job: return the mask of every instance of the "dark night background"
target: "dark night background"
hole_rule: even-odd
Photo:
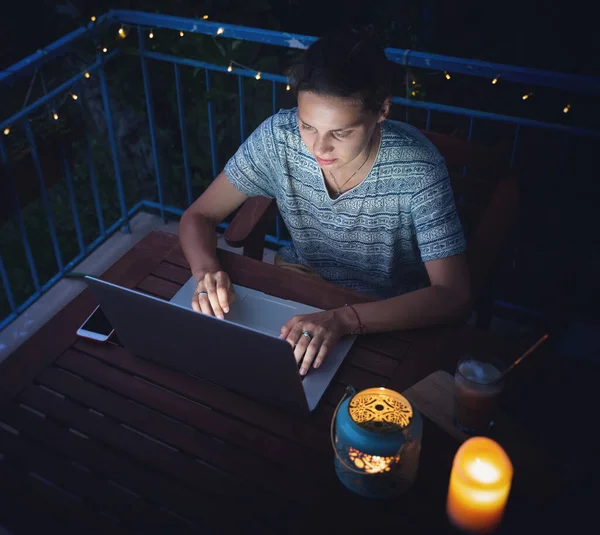
[[[506,0],[501,2],[422,0],[372,0],[368,2],[333,0],[208,0],[202,2],[187,0],[65,0],[57,2],[35,0],[16,2],[3,6],[0,22],[0,68],[5,68],[89,21],[91,15],[101,15],[114,7],[188,17],[200,17],[207,13],[212,21],[318,36],[337,26],[363,26],[369,24],[386,31],[386,46],[581,75],[600,76],[600,51],[593,13],[583,2]],[[534,207],[527,215],[522,252],[535,240],[537,248],[520,270],[525,274],[519,287],[511,280],[509,284],[521,298],[535,286],[538,303],[567,316],[583,311],[597,317],[597,304],[600,294],[596,280],[600,262],[598,239],[592,234],[600,192],[594,166],[594,149],[579,148],[586,156],[569,169],[569,188],[564,188],[565,176],[559,176],[549,163],[544,170],[544,155],[553,149],[540,145],[527,152],[537,168],[528,170],[522,197]],[[600,116],[596,96],[579,95],[576,91],[536,90],[536,97],[524,104],[520,96],[533,89],[519,84],[501,84],[500,91],[484,78],[454,75],[451,83],[446,83],[441,72],[428,77],[423,73],[417,73],[428,87],[425,100],[570,125],[597,129]],[[562,110],[567,101],[573,105],[572,113],[564,114]]]
[[[400,22],[411,26],[418,35],[417,49],[431,52],[579,74],[599,74],[599,61],[592,49],[598,49],[594,18],[583,2],[561,2],[554,0],[545,2],[506,0],[501,2],[424,0],[387,2],[383,1],[358,2],[334,0],[327,2],[315,0],[272,0],[258,3],[260,9],[255,9],[251,0],[211,0],[200,2],[185,0],[95,0],[91,1],[77,0],[63,1],[34,0],[3,5],[0,55],[0,67],[4,68],[76,27],[75,21],[68,15],[70,6],[77,7],[87,20],[90,14],[101,14],[112,8],[125,8],[179,15],[207,12],[213,19],[318,36],[337,24],[361,24],[379,21],[381,17],[405,19]],[[410,46],[409,42],[397,42],[395,46]]]

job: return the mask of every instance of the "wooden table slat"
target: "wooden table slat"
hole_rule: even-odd
[[[297,482],[291,487],[282,486],[292,474],[265,459],[255,456],[244,450],[213,438],[190,427],[183,426],[178,422],[102,389],[88,382],[69,375],[57,368],[47,370],[37,378],[39,382],[65,394],[69,397],[150,436],[198,458],[212,466],[246,480],[246,484],[239,482],[235,484],[242,489],[247,484],[253,492],[253,486],[262,487],[277,495],[277,489],[285,488],[284,492],[279,491],[279,496],[286,494],[290,498],[299,500],[305,497],[314,483],[308,480],[306,474],[293,476]]]
[[[325,457],[314,450],[287,442],[280,438],[227,415],[207,408],[170,391],[143,380],[135,379],[131,375],[75,350],[69,350],[58,361],[59,366],[114,392],[129,397],[135,401],[163,413],[200,431],[206,432],[219,438],[255,452],[259,455],[300,472],[305,472],[309,468],[317,468],[325,465]]]
[[[181,287],[181,285],[159,277],[150,274],[136,285],[136,289],[166,300],[170,300],[177,292]]]
[[[151,273],[153,275],[183,286],[191,277],[191,273],[189,268],[184,268],[166,261],[164,261],[155,266]]]
[[[133,356],[123,349],[113,344],[100,345],[81,340],[73,346],[79,350],[98,358],[107,363],[181,394],[202,404],[216,408],[245,421],[259,428],[276,430],[277,434],[309,447],[315,448],[327,453],[330,452],[329,440],[311,426],[311,418],[303,419],[289,414],[279,409],[263,404],[184,374],[166,368],[144,359]]]
[[[130,429],[124,427],[108,418],[97,414],[66,399],[62,399],[36,386],[31,386],[22,393],[19,400],[29,406],[78,431],[114,447],[118,448],[158,469],[173,474],[192,485],[196,486],[200,492],[212,493],[223,498],[230,495],[231,488],[235,489],[239,497],[247,498],[251,494],[250,489],[230,484],[225,475],[206,465],[194,461]]]
[[[51,527],[53,532],[72,533],[81,533],[103,535],[126,535],[127,531],[115,520],[91,510],[87,505],[71,498],[56,489],[29,475],[18,471],[11,467],[5,462],[0,462],[0,514],[4,525],[15,531],[16,535],[20,533],[38,533]]]
[[[119,487],[97,478],[90,471],[85,471],[62,459],[21,436],[16,436],[5,430],[0,429],[0,441],[5,462],[9,462],[26,472],[34,472],[63,490],[84,500],[91,508],[106,512],[115,517],[126,526],[133,529],[140,529],[144,532],[162,532],[174,530],[184,533],[192,533],[190,526],[186,525],[179,519],[147,504],[139,498]]]
[[[50,448],[70,457],[78,463],[140,495],[150,502],[158,503],[186,519],[202,527],[211,524],[211,517],[206,515],[204,509],[198,506],[198,500],[205,500],[205,496],[191,492],[175,480],[136,462],[133,463],[107,448],[92,438],[87,439],[59,425],[49,418],[43,418],[24,408],[14,405],[7,405],[0,410],[0,420],[17,430],[23,435],[29,436]],[[223,512],[230,507],[228,501],[218,502],[209,499],[211,510]],[[251,518],[251,512],[242,504],[238,505],[240,512]]]

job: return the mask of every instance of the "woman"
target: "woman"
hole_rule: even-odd
[[[250,195],[274,198],[292,238],[292,247],[280,250],[275,263],[378,297],[378,301],[295,317],[282,327],[281,336],[291,343],[302,374],[322,363],[329,349],[344,335],[415,328],[463,319],[470,307],[469,278],[464,254],[465,242],[444,161],[432,144],[417,129],[388,119],[391,101],[390,67],[382,49],[354,32],[342,32],[316,40],[290,75],[298,100],[298,107],[272,115],[245,141],[211,185],[186,211],[180,221],[180,242],[198,284],[191,306],[197,311],[223,318],[235,297],[230,280],[216,258],[216,225],[242,204]]]

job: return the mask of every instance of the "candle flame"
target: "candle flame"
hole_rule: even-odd
[[[500,478],[500,473],[497,468],[488,462],[484,461],[477,457],[474,462],[468,465],[467,469],[471,476],[480,483],[489,484],[497,482]]]

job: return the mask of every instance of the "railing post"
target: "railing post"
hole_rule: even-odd
[[[190,173],[188,156],[187,141],[185,122],[184,104],[182,91],[180,70],[178,64],[173,64],[174,68],[176,87],[179,120],[183,157],[185,178],[187,198],[188,206],[192,204],[192,195]]]
[[[24,126],[27,139],[30,146],[34,167],[38,179],[40,190],[40,197],[45,211],[48,224],[48,228],[52,243],[58,268],[61,273],[65,270],[56,233],[56,230],[49,202],[45,183],[38,155],[37,148],[31,127],[28,121],[25,121]]]
[[[1,253],[0,255],[0,279],[5,290],[5,292],[11,312],[16,315],[16,306],[12,292],[10,284],[4,265]]]
[[[116,141],[115,137],[109,98],[105,72],[103,62],[98,71],[106,123],[110,147],[118,193],[122,219],[124,223],[122,229],[126,233],[131,233],[130,229],[121,175]],[[102,57],[99,52],[97,60],[102,61]]]
[[[20,231],[21,239],[29,266],[34,286],[38,293],[40,290],[40,285],[34,260],[20,208],[20,203],[16,189],[14,178],[10,169],[3,141],[0,137],[0,162],[5,169],[15,209],[15,218]]]
[[[105,235],[105,226],[98,189],[98,183],[94,165],[92,149],[89,137],[84,127],[84,139],[86,154],[88,165],[93,198],[99,227],[100,234],[103,238]],[[84,125],[85,123],[85,109],[83,103],[83,92],[79,91],[81,98],[78,99],[79,107]]]
[[[238,87],[239,101],[240,123],[240,132],[241,144],[245,141],[246,136],[245,135],[245,127],[244,96],[243,78],[238,75]]]
[[[139,46],[144,87],[146,99],[148,118],[152,149],[157,185],[158,198],[160,207],[160,216],[166,224],[166,219],[164,206],[162,180],[155,129],[155,124],[152,95],[148,69],[147,60],[145,57],[145,37],[144,32],[141,27],[138,27]]]
[[[218,175],[217,150],[215,136],[214,124],[213,105],[211,99],[209,98],[207,103],[207,107],[209,126],[210,145],[211,153],[211,159],[213,174],[213,179]],[[205,69],[206,91],[207,93],[210,92],[211,88],[210,74],[208,69]]]

